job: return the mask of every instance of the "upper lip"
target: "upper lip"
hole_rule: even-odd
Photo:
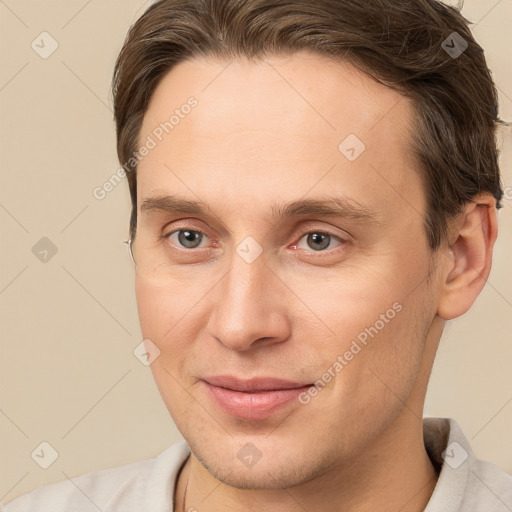
[[[233,376],[213,376],[202,379],[212,385],[237,391],[248,392],[276,390],[293,389],[311,385],[306,383],[302,383],[271,377],[257,377],[249,379],[240,379]]]

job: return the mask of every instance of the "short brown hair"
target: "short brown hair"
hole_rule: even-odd
[[[127,172],[132,202],[130,237],[135,238],[137,216],[136,165],[127,165],[137,146],[142,122],[153,92],[160,81],[176,64],[200,56],[232,59],[237,57],[256,58],[304,50],[349,62],[376,80],[412,99],[414,114],[411,147],[417,159],[426,195],[427,209],[424,221],[430,247],[435,250],[445,238],[449,219],[461,211],[461,206],[480,192],[489,192],[496,198],[498,208],[503,194],[499,171],[495,129],[498,121],[498,97],[483,51],[470,33],[469,23],[457,9],[435,0],[160,0],[149,7],[130,29],[115,65],[112,84],[119,160]],[[454,37],[463,53],[459,55],[450,54],[448,48],[455,47]]]

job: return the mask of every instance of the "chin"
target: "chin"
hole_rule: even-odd
[[[225,439],[225,442],[214,442],[210,440],[206,443],[201,440],[198,445],[187,440],[194,455],[206,470],[222,483],[238,489],[253,490],[276,490],[293,487],[304,484],[327,472],[336,463],[332,450],[320,451],[317,445],[313,453],[306,449],[302,452],[296,448],[297,442],[283,446],[278,436],[274,439],[265,438],[261,436],[245,436],[244,441],[234,438]],[[243,459],[252,455],[253,459],[244,464]],[[213,451],[211,446],[217,446]]]

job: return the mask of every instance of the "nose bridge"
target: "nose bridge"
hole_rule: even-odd
[[[265,262],[262,254],[255,261],[248,263],[236,253],[233,257],[231,270],[225,283],[223,290],[222,302],[226,307],[226,312],[230,314],[230,322],[233,328],[247,326],[250,315],[254,316],[262,313],[266,303],[262,299],[265,290],[269,291],[269,275],[270,271]]]
[[[267,338],[277,340],[285,334],[287,323],[284,313],[283,296],[272,289],[276,284],[276,277],[267,265],[264,254],[260,254],[254,261],[249,262],[237,253],[234,253],[230,270],[222,281],[220,295],[214,309],[212,329],[211,333],[222,343],[232,349],[241,350],[249,348],[252,343],[262,338]]]

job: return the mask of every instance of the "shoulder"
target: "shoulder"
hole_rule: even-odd
[[[189,449],[184,440],[170,447],[156,457],[117,467],[89,472],[57,483],[41,486],[0,507],[0,512],[67,512],[71,510],[75,512],[104,511],[117,510],[120,503],[130,504],[122,510],[137,510],[148,501],[147,489],[151,488],[151,500],[169,499],[167,491],[168,485],[173,483],[181,466],[188,456]]]
[[[468,500],[476,510],[486,509],[490,512],[510,512],[512,509],[512,476],[506,473],[496,465],[486,461],[476,459],[472,461],[470,480],[468,488]]]
[[[52,484],[41,486],[3,506],[2,512],[33,512],[46,510],[63,511],[71,504],[78,510],[88,510],[96,504],[101,510],[108,501],[109,497],[127,482],[131,481],[139,475],[144,473],[153,464],[153,458],[113,468],[90,472]]]
[[[512,508],[512,477],[496,465],[486,461],[478,459],[475,455],[468,440],[455,420],[451,418],[424,418],[424,436],[425,446],[433,464],[438,468],[439,474],[436,486],[425,512],[453,512],[461,510],[468,512],[478,512],[484,510],[488,512],[510,512]]]

